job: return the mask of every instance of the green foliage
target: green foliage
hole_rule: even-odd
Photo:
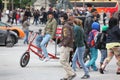
[[[23,8],[27,6],[33,5],[33,3],[37,0],[13,0],[14,7],[16,8],[20,7]],[[12,0],[9,0],[9,2],[12,2]]]

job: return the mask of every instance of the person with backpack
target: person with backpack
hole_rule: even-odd
[[[117,61],[116,63],[118,68],[117,69],[116,74],[120,75],[120,28],[118,24],[119,24],[119,19],[118,19],[114,17],[112,17],[111,19],[110,17],[109,23],[109,27],[107,33],[107,38],[106,42],[107,42],[106,46],[107,50],[107,55],[108,55],[106,59],[104,61],[99,71],[100,71],[101,74],[104,74],[104,70],[109,62],[110,62],[114,55],[115,55],[115,57]]]
[[[90,53],[91,59],[90,60],[86,65],[86,67],[90,69],[90,67],[95,71],[99,70],[98,69],[95,62],[96,62],[96,60],[98,56],[98,49],[95,48],[95,42],[94,38],[97,34],[98,33],[100,28],[100,24],[96,22],[93,22],[92,25],[92,30],[90,31],[87,43],[90,49]]]
[[[104,26],[106,25],[102,26],[102,32],[98,33],[96,36],[95,44],[95,48],[99,49],[101,53],[100,65],[100,69],[104,61],[107,56],[106,42],[106,39],[108,26]]]
[[[84,22],[84,26],[85,36],[86,50],[85,51],[84,57],[85,61],[84,59],[85,62],[89,59],[85,57],[88,57],[88,55],[90,59],[91,58],[90,55],[90,50],[88,44],[87,46],[88,35],[92,29],[92,23],[94,22],[98,22],[97,14],[98,15],[97,9],[93,8],[92,10],[91,8],[91,12],[87,14]]]

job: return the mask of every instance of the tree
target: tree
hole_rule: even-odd
[[[33,5],[33,3],[37,0],[13,0],[14,8],[25,8],[27,6]],[[9,7],[11,7],[11,6],[12,2],[11,4],[12,0],[9,0],[10,4]]]
[[[0,0],[0,9],[2,12],[3,8],[2,0]]]

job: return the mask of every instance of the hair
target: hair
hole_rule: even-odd
[[[68,16],[68,21],[74,21],[75,17],[73,16]]]
[[[97,9],[93,8],[92,10],[91,8],[91,13],[97,11]]]
[[[83,21],[77,18],[75,18],[74,21],[75,24],[81,27],[83,27],[82,22]]]
[[[48,11],[47,15],[53,15],[55,14],[51,11]]]
[[[60,17],[63,17],[65,19],[63,20],[68,20],[68,15],[65,13],[61,13]]]
[[[113,28],[114,26],[118,25],[118,19],[114,17],[111,17],[109,21],[109,29]]]

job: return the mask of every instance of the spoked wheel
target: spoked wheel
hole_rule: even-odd
[[[20,60],[20,66],[22,67],[26,67],[26,66],[28,63],[29,62],[30,56],[29,52],[25,52],[22,56]]]

